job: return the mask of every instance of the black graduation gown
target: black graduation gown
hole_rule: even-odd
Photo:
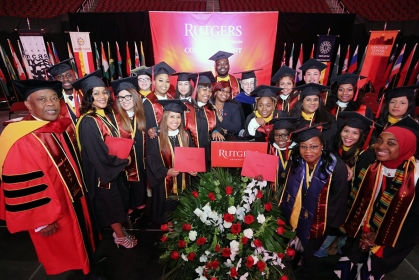
[[[265,137],[266,135],[256,130],[255,135],[255,136],[250,135],[248,131],[248,127],[251,120],[256,117],[255,112],[252,112],[251,114],[247,116],[244,129],[245,129],[245,131],[243,137],[250,139],[253,138],[257,141],[266,142]],[[275,110],[273,116],[273,118],[285,117],[287,116],[286,112],[282,111]],[[268,125],[271,124],[269,121]]]
[[[135,182],[131,181],[128,182],[129,186],[129,190],[130,198],[129,205],[131,209],[133,209],[143,205],[146,203],[147,195],[146,183],[147,181],[146,177],[145,162],[145,139],[142,132],[137,129],[134,138],[134,144],[136,155],[136,161],[138,173],[140,180]],[[133,119],[131,122],[133,128]]]
[[[128,163],[128,159],[122,159],[108,154],[108,148],[104,142],[96,121],[91,116],[86,116],[80,121],[79,128],[79,137],[82,149],[81,154],[84,177],[88,192],[94,211],[94,215],[100,227],[108,226],[114,223],[122,223],[126,222],[126,214],[128,210],[129,198],[129,191],[127,185],[127,179],[124,170]],[[98,187],[99,182],[99,178],[102,185],[110,183],[110,189]]]

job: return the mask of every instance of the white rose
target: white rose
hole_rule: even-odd
[[[196,268],[195,271],[198,275],[202,275],[203,273],[204,266],[200,266]]]
[[[259,214],[257,217],[257,219],[258,223],[263,224],[265,221],[265,216],[263,214]]]
[[[191,241],[195,241],[197,236],[197,232],[193,230],[189,232],[189,240]]]
[[[232,206],[228,208],[228,213],[231,214],[236,214],[236,207],[234,206]]]
[[[253,230],[251,229],[245,229],[243,232],[244,236],[250,239],[253,237]]]
[[[199,260],[199,261],[204,263],[207,262],[208,259],[206,255],[202,255]]]
[[[229,222],[224,221],[224,225],[223,223],[224,228],[229,228],[233,225],[231,224],[233,223]]]
[[[230,249],[232,252],[236,252],[239,251],[239,244],[240,246],[239,242],[238,242],[235,240],[234,240],[230,242]]]

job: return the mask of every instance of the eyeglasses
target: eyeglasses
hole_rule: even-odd
[[[308,146],[300,145],[300,147],[303,151],[304,150],[310,149],[312,151],[317,150],[319,147],[319,145],[314,145]]]
[[[119,102],[123,102],[124,100],[126,101],[130,101],[132,99],[132,95],[127,95],[123,96],[118,96],[117,99]]]
[[[231,94],[231,92],[224,89],[220,89],[220,91],[227,94]]]
[[[149,82],[152,80],[149,78],[139,78],[138,81],[143,82]]]
[[[290,134],[274,134],[274,137],[285,139],[287,139],[289,135]]]

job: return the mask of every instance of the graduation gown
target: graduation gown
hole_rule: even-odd
[[[109,155],[109,150],[104,141],[108,137],[119,137],[119,133],[116,127],[112,125],[109,119],[92,113],[84,116],[79,122],[78,133],[81,147],[81,151],[83,171],[85,175],[85,181],[93,208],[95,217],[99,227],[109,226],[114,223],[124,223],[126,220],[126,215],[129,205],[129,190],[127,184],[127,178],[124,169],[128,163],[128,159],[121,159],[115,156]]]
[[[273,123],[268,122],[264,127],[258,127],[256,131],[254,136],[249,133],[249,125],[252,120],[256,118],[255,112],[252,112],[249,116],[248,114],[245,124],[245,128],[244,126],[245,131],[243,137],[248,138],[254,138],[256,141],[267,142],[268,140],[269,133],[271,133],[273,129]],[[284,112],[275,110],[273,114],[273,118],[285,117],[288,115]]]
[[[244,127],[247,116],[251,114],[254,110],[255,98],[255,96],[249,96],[243,92],[240,92],[233,100],[233,102],[237,102],[241,107],[240,113],[241,113],[242,122],[242,126]]]
[[[146,122],[146,131],[147,131],[151,128],[159,126],[163,115],[163,106],[159,103],[157,102],[158,98],[157,97],[154,92],[149,93],[143,100],[144,114],[145,112]],[[173,99],[173,97],[167,93],[167,99]]]
[[[11,233],[23,231],[28,231],[35,248],[39,261],[44,267],[48,275],[57,274],[70,270],[81,269],[85,274],[89,273],[90,268],[87,251],[91,252],[93,245],[92,232],[92,228],[83,189],[80,184],[82,180],[76,164],[66,144],[62,133],[71,120],[67,119],[51,122],[17,140],[10,149],[5,160],[2,175],[2,182],[0,190],[0,217],[6,220],[7,226]],[[58,226],[56,233],[48,237],[42,237],[39,232],[35,232],[36,228],[48,225],[55,222]]]
[[[291,93],[286,100],[283,100],[279,95],[278,97],[278,101],[276,106],[276,110],[283,111],[287,113],[287,114],[292,110],[299,99],[299,94],[295,94]]]

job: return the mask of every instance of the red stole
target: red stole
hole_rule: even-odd
[[[196,113],[195,108],[192,104],[185,102],[184,104],[187,106],[188,110],[186,113],[185,121],[185,125],[186,127],[189,131],[191,133],[192,139],[196,147],[200,147],[199,143],[198,132],[197,124],[196,119]],[[215,128],[216,124],[216,118],[215,111],[210,109],[208,105],[204,105],[201,109],[203,109],[207,120],[208,126],[208,132],[212,131]]]
[[[365,116],[366,116],[366,109],[367,109],[366,105],[361,104],[359,108],[354,112],[357,112],[362,115]],[[338,112],[338,107],[339,109],[338,105],[335,105],[330,111],[330,112],[333,116],[337,116]]]
[[[154,92],[154,91],[150,93],[149,93],[146,98],[151,102],[156,120],[157,125],[159,126],[161,122],[163,114],[163,107],[159,102],[158,104],[158,99]],[[173,99],[173,98],[170,94],[166,93],[167,97],[168,100]]]
[[[291,93],[285,101],[283,100],[279,97],[278,100],[276,107],[276,110],[280,111],[284,111],[288,113],[292,110],[299,99],[298,97],[291,98],[291,94],[292,95]]]

